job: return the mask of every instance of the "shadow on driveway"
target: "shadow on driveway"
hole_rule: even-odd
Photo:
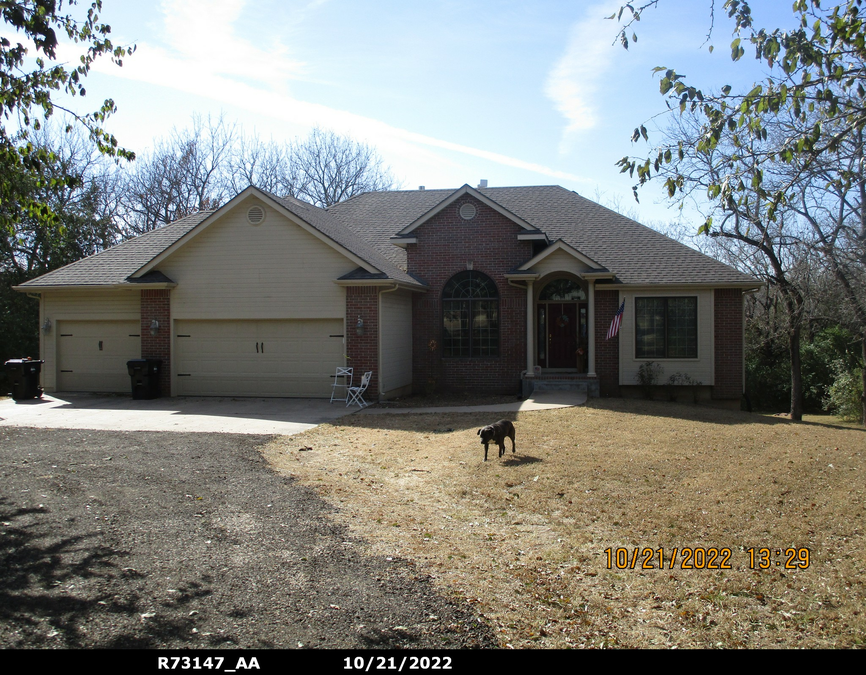
[[[496,646],[493,632],[460,600],[440,596],[428,578],[406,560],[366,555],[363,544],[329,517],[332,510],[315,492],[270,470],[258,449],[267,436],[189,433],[118,432],[0,427],[0,451],[3,455],[0,500],[0,648],[206,648],[211,647],[276,648],[319,647],[350,649],[373,647],[454,648]]]

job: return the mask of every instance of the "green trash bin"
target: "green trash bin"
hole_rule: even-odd
[[[159,381],[162,361],[158,359],[134,359],[127,362],[128,372],[131,378],[132,398],[136,400],[154,399],[160,397],[160,386]]]
[[[38,384],[43,360],[26,359],[9,359],[4,365],[11,384],[11,397],[17,401],[42,397],[44,389]]]

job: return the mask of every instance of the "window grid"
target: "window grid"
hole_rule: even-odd
[[[448,357],[485,357],[498,356],[499,341],[498,292],[492,280],[483,274],[471,271],[456,274],[445,286],[443,290],[443,356]]]
[[[697,297],[672,297],[668,298],[635,298],[636,329],[635,333],[636,345],[636,358],[697,358]]]

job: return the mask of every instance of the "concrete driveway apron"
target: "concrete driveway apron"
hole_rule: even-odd
[[[329,403],[326,399],[252,398],[227,398],[193,397],[134,400],[127,395],[59,394],[15,402],[10,398],[0,400],[0,426],[135,431],[164,431],[292,435],[357,411],[358,407],[348,408],[342,402]]]

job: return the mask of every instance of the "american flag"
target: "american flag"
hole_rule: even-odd
[[[618,332],[620,325],[625,306],[625,302],[624,300],[615,314],[611,323],[606,339],[610,339],[616,336]]]

